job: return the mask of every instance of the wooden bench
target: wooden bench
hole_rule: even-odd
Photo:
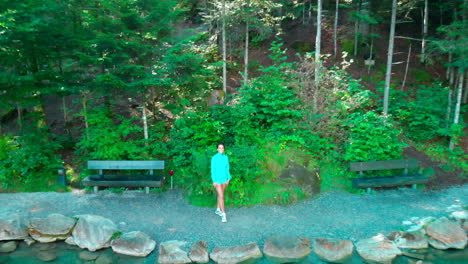
[[[412,185],[413,189],[416,189],[416,185],[425,183],[430,179],[426,176],[422,175],[422,168],[420,168],[418,160],[412,159],[405,159],[403,160],[391,160],[381,161],[359,162],[354,162],[350,163],[350,171],[359,171],[359,178],[353,178],[352,183],[354,188],[367,188],[367,193],[370,193],[371,188],[378,187],[390,187],[406,185]],[[374,177],[364,177],[364,171],[383,170],[392,170],[395,169],[404,169],[403,174],[390,176]],[[412,169],[415,168],[419,168],[418,172],[413,174],[408,174],[408,169]]]
[[[86,167],[91,170],[99,170],[99,175],[91,175],[85,178],[81,183],[85,186],[93,186],[94,192],[97,192],[99,186],[104,187],[145,187],[146,193],[149,193],[149,187],[162,187],[164,183],[165,177],[156,175],[154,174],[154,170],[160,170],[164,169],[165,162],[154,160],[148,161],[134,160],[130,161],[124,160],[119,161],[115,160],[89,160]],[[112,175],[104,173],[109,170],[132,170],[149,171],[149,174],[129,175]]]

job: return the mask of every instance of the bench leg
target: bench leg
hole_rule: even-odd
[[[412,184],[412,189],[416,190],[417,188],[417,184]]]
[[[371,192],[371,188],[367,188],[367,194],[370,194]]]
[[[150,194],[149,193],[150,188],[149,187],[145,187],[145,190],[146,194]]]
[[[98,186],[93,186],[93,190],[95,194],[96,193],[98,192]]]

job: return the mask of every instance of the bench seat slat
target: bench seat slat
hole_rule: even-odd
[[[88,177],[87,177],[81,182],[85,186],[92,186],[113,187],[162,187],[163,183],[163,181],[159,180],[155,180],[151,181],[147,180],[142,180],[132,181],[134,180],[126,181],[122,181],[100,180],[93,180]]]
[[[390,176],[382,177],[373,177],[357,178],[353,178],[352,181],[353,187],[358,188],[362,188],[385,187],[389,187],[405,185],[420,184],[426,183],[429,179],[428,177],[420,174],[413,174],[409,175]]]
[[[107,160],[89,160],[88,163],[88,169],[103,170],[145,170],[164,169],[164,161],[157,160],[133,161],[127,160],[129,161]]]
[[[359,162],[354,162],[350,163],[350,170],[353,171],[361,171],[378,170],[395,169],[414,168],[418,168],[419,164],[418,160],[414,159],[406,159],[402,160],[391,160],[381,161]]]

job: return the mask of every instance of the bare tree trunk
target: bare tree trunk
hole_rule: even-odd
[[[426,55],[425,51],[426,47],[426,41],[428,29],[428,12],[429,14],[428,5],[428,0],[425,0],[424,14],[423,23],[422,45],[421,54],[421,63],[425,63],[426,59]]]
[[[394,0],[392,2],[392,7],[391,26],[390,30],[389,43],[387,57],[387,68],[385,81],[384,100],[383,112],[384,116],[388,115],[389,92],[390,88],[391,74],[392,68],[393,50],[394,42],[395,28],[396,18],[397,2],[398,1]]]
[[[463,71],[459,71],[458,88],[457,96],[457,100],[454,117],[454,124],[458,124],[459,123],[460,113],[461,103],[461,99],[464,81],[464,73]],[[450,150],[453,150],[454,148],[455,143],[455,139],[452,137],[451,136],[449,147]]]
[[[145,144],[147,147],[148,143],[148,137],[149,139],[148,132],[147,116],[146,111],[146,103],[144,99],[143,98],[142,107],[142,114],[143,126],[144,134]]]
[[[409,65],[411,53],[412,43],[410,43],[409,48],[406,64],[405,71],[405,73],[401,88],[402,91],[404,91],[406,81],[409,68]]]
[[[463,99],[463,103],[466,104],[468,100],[468,77],[466,80],[464,92]]]
[[[336,58],[337,54],[337,28],[338,24],[339,6],[339,0],[336,0],[335,12],[334,25],[333,37],[334,47],[334,58]]]
[[[85,91],[86,92],[82,92],[82,101],[83,113],[85,128],[86,140],[89,140],[89,126],[87,114],[87,92]]]
[[[62,104],[64,117],[65,131],[68,133],[66,134],[70,134],[70,131],[67,124],[68,122],[68,116],[67,112],[66,101],[65,96],[62,96]]]
[[[222,10],[222,40],[223,60],[223,90],[226,96],[227,94],[227,78],[226,59],[226,31],[225,12],[225,0],[223,0],[222,5],[223,3]]]
[[[358,38],[359,20],[360,20],[358,16],[360,15],[360,0],[358,0],[357,4],[356,13],[355,30],[354,50],[354,54],[353,55],[355,59],[357,56],[358,42]]]
[[[305,14],[306,4],[306,0],[304,0],[303,3],[302,18],[302,24],[305,25]]]
[[[446,75],[446,79],[449,80],[450,78],[450,76],[451,66],[447,66]],[[448,59],[448,63],[449,65],[452,61],[452,52],[449,52]]]
[[[315,55],[315,85],[314,106],[314,111],[318,110],[317,109],[318,94],[320,73],[321,63],[320,59],[321,53],[321,22],[322,4],[322,0],[317,0],[317,28],[315,46],[316,44]]]
[[[246,37],[245,44],[245,48],[244,65],[244,85],[247,86],[248,82],[248,72],[249,54],[249,24],[247,20],[246,24],[246,28],[245,39]]]
[[[447,130],[450,124],[451,109],[452,101],[452,91],[451,87],[449,87],[448,96],[448,100],[446,116],[446,126]]]
[[[18,117],[18,122],[19,130],[22,131],[23,129],[22,113],[22,110],[18,102],[16,105],[16,106]]]

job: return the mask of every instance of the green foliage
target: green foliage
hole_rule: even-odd
[[[291,45],[292,48],[299,52],[305,53],[306,52],[310,52],[314,51],[314,50],[311,43],[299,40],[295,40]]]
[[[416,144],[416,148],[421,151],[425,152],[431,159],[442,163],[447,165],[444,169],[453,168],[457,168],[461,170],[464,175],[468,174],[468,160],[467,162],[468,155],[461,147],[457,147],[451,150],[447,147],[447,143],[443,142],[441,143],[434,142],[436,143],[426,144],[420,143]]]
[[[445,129],[447,122],[446,117],[448,100],[447,99],[448,89],[437,83],[431,86],[422,85],[418,87],[414,100],[409,100],[402,96],[394,102],[391,102],[396,105],[395,115],[408,137],[416,141],[424,141],[432,139],[437,136],[444,135],[450,136],[456,134],[456,131],[449,130]],[[454,105],[452,105],[452,109],[454,109]]]
[[[349,54],[353,54],[354,50],[354,41],[352,40],[346,39],[342,39],[341,42],[341,47],[343,52],[347,52]]]
[[[60,167],[62,162],[55,152],[61,147],[52,140],[50,134],[44,129],[27,130],[22,136],[13,137],[0,135],[0,142],[1,146],[0,155],[0,180],[4,188],[15,187],[20,187],[26,185],[33,185],[30,187],[42,188],[46,186],[54,184],[57,173],[57,168]],[[34,183],[41,184],[41,186],[34,186]]]
[[[364,114],[351,114],[350,118],[346,124],[350,132],[350,137],[345,147],[344,161],[365,161],[388,160],[401,158],[402,151],[405,144],[399,140],[400,131],[396,127],[394,122],[391,118],[381,116],[372,111],[370,111]]]
[[[115,121],[110,117],[110,113],[105,108],[97,108],[87,114],[89,126],[88,131],[83,131],[82,138],[77,144],[77,154],[81,155],[84,159],[109,160],[115,160],[138,159],[141,155],[141,151],[143,144],[143,140],[134,138],[136,133],[142,133],[142,128],[138,127],[132,123],[133,120],[125,118],[121,116],[116,116],[117,121]]]
[[[410,75],[414,77],[418,82],[425,83],[431,82],[433,78],[432,77],[430,73],[426,71],[418,69],[412,69],[410,73]]]

